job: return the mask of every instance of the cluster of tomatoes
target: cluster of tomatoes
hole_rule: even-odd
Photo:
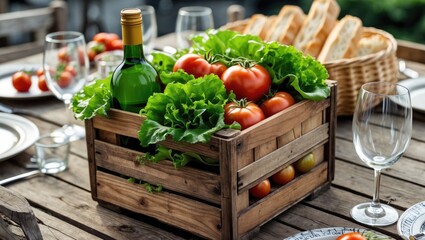
[[[34,73],[34,71],[30,71],[22,70],[15,72],[12,76],[12,84],[15,89],[19,92],[28,92],[32,85],[32,76]],[[45,77],[44,76],[43,69],[41,68],[42,69],[36,71],[37,76],[39,76],[38,80],[38,88],[42,91],[47,91],[49,90],[47,86]],[[40,76],[40,72],[41,70],[41,75]]]
[[[32,85],[32,77],[35,73],[38,79],[38,88],[42,91],[50,91],[46,82],[46,77],[44,71],[42,67],[41,67],[35,71],[33,70],[21,70],[14,73],[11,78],[13,87],[19,92],[28,92]],[[72,66],[65,63],[61,63],[57,68],[50,70],[50,74],[55,78],[59,87],[64,88],[68,87],[72,81],[72,80],[77,74],[76,68]]]
[[[271,88],[272,84],[270,75],[266,69],[260,65],[245,59],[234,61],[234,64],[228,67],[221,62],[214,60],[214,57],[197,55],[198,54],[188,53],[179,58],[173,67],[173,71],[182,70],[197,77],[201,77],[210,74],[216,74],[222,80],[227,92],[232,92],[237,96],[235,100],[227,104],[224,109],[224,120],[227,125],[237,121],[241,126],[242,130],[247,128],[295,104],[294,98],[288,92],[272,92]],[[302,174],[311,170],[315,164],[315,159],[312,152],[294,163],[286,167],[275,174],[270,178],[273,183],[279,185],[283,185],[291,181],[295,178],[296,174]],[[269,179],[266,179],[261,182],[249,190],[250,195],[257,198],[261,198],[269,194],[271,190],[271,183]]]
[[[220,77],[228,93],[232,91],[236,96],[236,100],[227,104],[224,110],[224,120],[226,124],[230,124],[236,121],[240,124],[242,130],[247,128],[287,108],[295,103],[294,99],[288,92],[271,92],[271,86],[272,82],[268,71],[260,65],[248,60],[241,60],[228,67],[222,63],[206,57],[191,53],[188,53],[179,58],[174,65],[173,71],[181,69],[188,73],[198,77],[213,73]]]
[[[113,33],[112,33],[101,32],[94,35],[91,41],[88,42],[87,47],[87,52],[89,60],[92,61],[94,60],[95,56],[101,53],[106,51],[121,50],[123,49],[123,43],[119,36],[117,34]]]
[[[266,179],[250,189],[249,190],[250,195],[256,198],[262,198],[268,195],[271,191],[271,182],[279,186],[285,185],[293,180],[297,174],[301,174],[309,172],[315,165],[315,157],[313,153],[310,153],[293,163],[287,166],[270,177],[270,179]]]

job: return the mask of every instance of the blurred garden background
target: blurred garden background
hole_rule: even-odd
[[[292,4],[301,6],[307,14],[313,0],[219,0],[213,1],[191,0],[71,0],[67,0],[69,11],[69,30],[74,30],[84,32],[87,38],[91,38],[95,33],[100,31],[113,32],[121,34],[119,12],[122,8],[139,6],[145,4],[153,5],[156,10],[158,26],[158,34],[163,35],[174,31],[177,12],[180,7],[194,5],[202,5],[212,7],[216,27],[224,25],[227,21],[227,15],[226,10],[230,5],[239,4],[245,8],[245,17],[248,17],[255,13],[262,13],[268,15],[277,14],[284,4]],[[379,28],[391,33],[398,39],[407,40],[425,44],[425,0],[337,0],[341,8],[340,18],[347,14],[353,15],[362,19],[364,26],[375,27]],[[24,9],[47,6],[51,0],[0,0],[1,4],[7,7],[2,11],[18,11]],[[18,36],[14,41],[21,41],[22,36]],[[87,24],[83,24],[85,18]],[[83,8],[85,3],[87,8]]]

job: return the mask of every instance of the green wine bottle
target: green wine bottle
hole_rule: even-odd
[[[121,9],[121,15],[122,37],[124,48],[124,58],[122,63],[117,67],[113,73],[111,83],[111,88],[113,103],[113,107],[127,111],[138,113],[146,104],[149,97],[155,93],[161,91],[161,86],[158,74],[151,64],[145,58],[143,50],[142,25],[142,17],[140,9],[135,8]]]

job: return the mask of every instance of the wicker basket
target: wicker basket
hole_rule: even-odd
[[[354,112],[357,96],[360,88],[364,83],[377,81],[386,82],[397,82],[397,75],[398,71],[396,53],[397,43],[392,35],[384,31],[374,28],[364,26],[362,34],[367,37],[376,34],[381,35],[387,42],[387,48],[376,53],[370,54],[365,56],[339,60],[325,63],[324,64],[329,73],[329,79],[336,80],[338,83],[337,110],[337,115],[352,115]],[[242,32],[248,21],[244,20],[238,21],[226,24],[221,28]]]

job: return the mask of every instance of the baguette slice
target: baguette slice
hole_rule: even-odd
[[[362,21],[358,18],[350,15],[346,15],[337,23],[335,27],[329,35],[317,59],[322,63],[345,58],[350,58],[355,56],[358,48],[357,46],[359,41],[361,37],[362,27]]]
[[[304,12],[300,7],[293,5],[284,5],[281,9],[276,19],[267,32],[263,40],[270,41],[277,41],[283,44],[288,45],[292,43],[301,27],[303,23],[305,16]]]
[[[266,38],[266,36],[270,29],[270,26],[274,25],[274,24],[276,21],[277,17],[276,15],[272,15],[267,18],[267,20],[263,26],[262,30],[259,35],[259,37],[263,40],[267,39]]]
[[[316,57],[318,56],[329,34],[332,30],[336,23],[340,10],[340,8],[336,0],[314,0],[307,16],[301,28],[294,41],[293,45],[305,54],[312,55],[310,56]]]
[[[368,36],[364,36],[359,40],[358,47],[357,56],[363,56],[378,52],[387,48],[388,46],[386,40],[380,35],[375,34],[375,35]]]
[[[262,14],[253,14],[255,15],[251,16],[245,28],[243,33],[245,34],[249,34],[257,36],[259,36],[263,28],[266,24],[268,19],[268,17]]]

